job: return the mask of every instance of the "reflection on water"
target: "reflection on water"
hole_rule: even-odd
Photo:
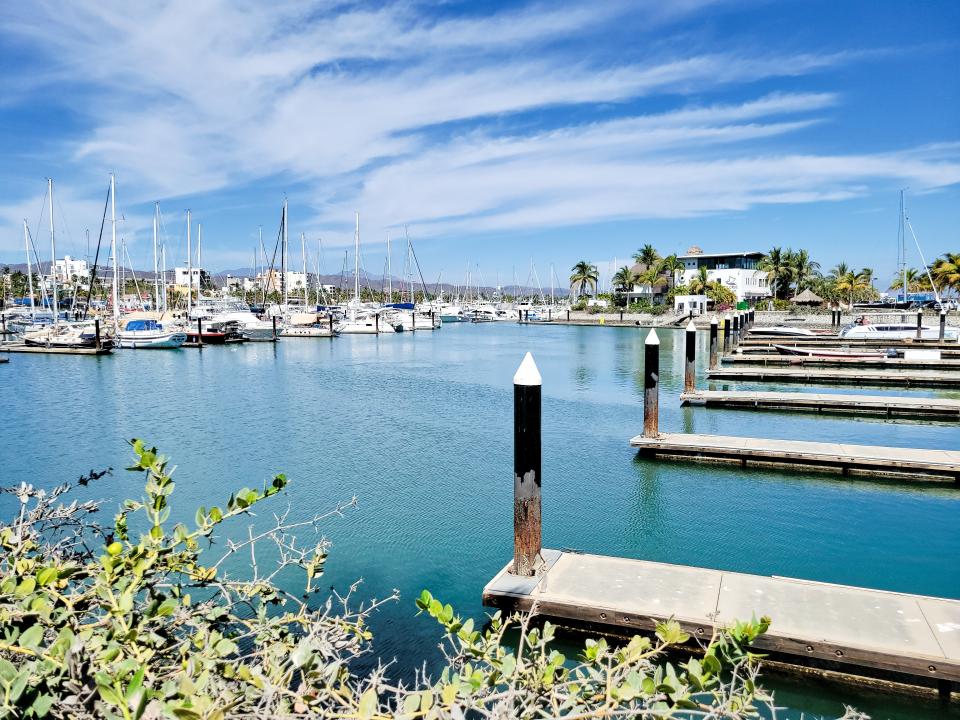
[[[543,375],[544,540],[547,546],[748,572],[783,575],[948,597],[960,597],[960,564],[948,562],[960,540],[960,494],[952,488],[920,488],[819,475],[638,460],[626,442],[641,431],[643,343],[647,329],[487,324],[449,324],[440,331],[377,337],[352,336],[174,351],[125,351],[106,358],[16,355],[3,367],[5,424],[0,449],[0,477],[4,484],[25,480],[50,485],[94,468],[127,464],[126,439],[140,435],[172,455],[178,467],[175,503],[189,519],[193,507],[222,499],[232,490],[285,470],[292,480],[285,499],[294,514],[307,516],[357,495],[360,508],[323,526],[334,542],[327,579],[340,589],[362,576],[361,596],[382,596],[399,587],[402,601],[384,609],[374,621],[377,651],[386,659],[396,658],[398,675],[424,657],[434,658],[438,632],[430,621],[415,617],[413,599],[425,586],[464,613],[483,618],[479,592],[512,553],[512,377],[525,351],[532,351]],[[843,417],[680,408],[682,331],[659,331],[662,357],[660,400],[662,430],[940,448],[956,447],[956,427],[857,422]],[[109,504],[141,492],[137,477],[120,472],[79,497],[109,497]],[[827,713],[840,714],[839,696],[829,695]],[[701,380],[707,346],[705,332],[699,345]],[[803,689],[790,702],[806,708]]]

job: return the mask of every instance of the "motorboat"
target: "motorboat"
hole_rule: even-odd
[[[159,321],[147,319],[137,319],[127,321],[122,329],[117,332],[117,343],[121,348],[138,349],[174,349],[179,348],[187,341],[187,334],[179,328],[166,327]]]
[[[275,341],[274,326],[273,321],[262,320],[252,313],[248,305],[240,300],[208,300],[204,299],[193,308],[190,315],[190,319],[194,324],[197,319],[202,320],[202,325],[210,330],[222,331],[229,334],[232,328],[244,339],[250,341]]]
[[[887,321],[880,317],[873,318],[864,315],[857,318],[855,322],[846,326],[840,330],[839,337],[844,339],[883,340],[900,340],[917,339],[917,322],[893,321]],[[926,340],[939,340],[939,327],[921,324],[919,338]],[[956,328],[945,328],[944,335],[944,341],[957,341],[960,333]]]
[[[283,327],[278,334],[281,337],[298,337],[302,338],[313,337],[334,337],[337,333],[330,322],[322,323],[317,313],[301,312],[292,313],[285,321]]]
[[[813,337],[819,334],[807,328],[803,328],[784,325],[777,325],[777,326],[758,328],[750,328],[750,335],[771,336],[796,337]]]

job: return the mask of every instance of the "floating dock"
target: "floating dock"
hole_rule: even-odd
[[[952,482],[960,485],[960,449],[954,451],[859,445],[698,434],[661,433],[655,437],[636,436],[630,440],[631,446],[636,447],[641,455],[691,462],[730,462],[748,466],[790,466],[800,469],[838,472],[847,475],[863,475],[889,477],[916,482]]]
[[[795,392],[725,391],[698,390],[681,394],[681,404],[732,409],[809,411],[821,413],[859,414],[894,418],[929,419],[960,422],[960,399],[857,395]]]
[[[744,365],[771,367],[785,366],[840,367],[908,369],[935,370],[960,370],[960,358],[938,359],[870,358],[812,357],[799,355],[757,354],[727,354],[720,359],[723,364]]]
[[[817,369],[799,366],[798,367],[752,368],[724,368],[707,370],[708,380],[737,382],[748,381],[770,383],[803,383],[811,385],[834,384],[861,385],[879,385],[903,387],[960,388],[960,373],[948,371],[911,371],[905,370],[882,372],[884,371],[846,368],[842,369]]]
[[[813,661],[827,662],[851,674],[893,673],[911,683],[937,686],[942,696],[949,697],[951,684],[960,681],[960,601],[868,589],[774,576],[761,576],[630,559],[546,550],[541,551],[545,570],[533,578],[512,575],[508,564],[483,590],[483,604],[507,610],[535,611],[541,616],[628,631],[651,630],[660,621],[673,617],[694,640],[708,641],[714,628],[765,615],[773,619],[768,632],[757,639],[754,648],[803,664]]]
[[[900,349],[921,347],[925,349],[959,349],[960,345],[956,340],[952,341],[933,339],[887,339],[865,338],[841,338],[835,335],[817,336],[771,336],[761,337],[749,335],[738,342],[738,346],[771,346],[775,344],[786,345],[811,346],[878,347],[886,348],[891,347]]]
[[[17,353],[54,354],[81,355],[106,355],[111,353],[111,348],[84,348],[33,346],[20,343],[18,344],[0,344],[0,352]]]

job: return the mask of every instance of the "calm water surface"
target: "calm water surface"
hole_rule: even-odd
[[[189,519],[196,505],[224,503],[232,488],[257,484],[281,470],[292,479],[287,498],[295,516],[308,517],[356,495],[360,508],[323,526],[334,545],[326,578],[339,589],[362,577],[361,597],[382,596],[398,587],[402,599],[379,613],[374,624],[377,653],[396,660],[398,674],[435,653],[439,627],[414,613],[413,598],[426,587],[465,613],[482,619],[480,589],[509,560],[512,550],[512,376],[527,349],[533,352],[543,377],[544,545],[760,574],[776,574],[960,599],[960,491],[802,474],[640,461],[626,441],[642,429],[643,330],[503,324],[446,325],[441,331],[378,337],[351,336],[177,351],[125,351],[103,358],[15,355],[0,370],[4,416],[0,454],[0,481],[53,484],[102,466],[124,467],[130,456],[125,440],[140,436],[173,457],[178,466],[175,502]],[[956,426],[911,424],[806,415],[679,408],[683,353],[681,332],[662,331],[661,430],[957,449],[960,436]],[[847,701],[879,718],[937,717],[935,706],[770,679],[782,702],[799,712],[836,716]],[[110,499],[140,495],[140,477],[120,471],[85,494]]]

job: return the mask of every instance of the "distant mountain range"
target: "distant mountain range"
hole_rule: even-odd
[[[324,285],[342,286],[346,291],[353,287],[353,273],[322,274],[319,281]],[[217,272],[212,275],[215,284],[223,284],[228,276],[239,278],[250,278],[256,276],[256,270],[246,267]],[[520,285],[501,285],[501,292],[508,295],[533,296],[539,294],[539,289]],[[365,274],[361,279],[362,286],[378,290],[387,284],[386,276]],[[25,273],[27,269],[26,263],[12,263],[0,265],[0,269],[9,268],[10,272],[20,271]],[[459,286],[443,282],[439,287],[446,296],[457,292]],[[142,280],[154,280],[153,271],[135,270],[136,276]],[[439,292],[436,282],[426,282],[427,289],[432,295]],[[497,289],[491,286],[480,286],[480,291],[489,297]],[[569,289],[557,287],[554,292],[557,297],[565,297],[569,295]],[[108,277],[110,272],[109,267],[101,266],[98,270],[98,277]],[[395,292],[405,286],[401,279],[393,277],[393,285]],[[50,262],[41,263],[41,272],[49,272]],[[543,287],[544,295],[550,295],[550,287]],[[167,278],[172,278],[173,270],[167,270]],[[415,290],[420,290],[420,282],[415,282]],[[128,270],[124,274],[129,278],[132,272]],[[477,290],[475,285],[472,289],[474,294]],[[296,268],[291,268],[292,272],[297,272]],[[311,278],[316,277],[311,272]]]

